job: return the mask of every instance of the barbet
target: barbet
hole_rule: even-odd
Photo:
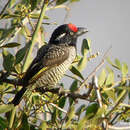
[[[19,104],[21,100],[23,95],[26,91],[27,90],[29,85],[32,84],[33,84],[37,87],[35,88],[43,87],[54,88],[59,81],[63,76],[65,73],[69,68],[71,64],[74,60],[76,56],[76,48],[77,38],[83,34],[87,32],[88,32],[86,28],[76,27],[75,25],[71,24],[64,24],[55,29],[54,32],[53,32],[48,44],[43,46],[38,50],[37,55],[34,59],[29,67],[26,72],[23,78],[22,77],[23,86],[21,90],[16,94],[12,102],[15,106]]]

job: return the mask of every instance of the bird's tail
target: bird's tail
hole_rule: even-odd
[[[18,105],[22,99],[22,97],[27,89],[26,87],[23,87],[15,96],[11,103],[12,104],[14,104],[14,106]]]

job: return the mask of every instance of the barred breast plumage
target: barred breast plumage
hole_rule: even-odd
[[[55,87],[58,82],[62,77],[68,69],[69,68],[71,64],[74,60],[76,56],[76,51],[75,47],[69,47],[65,49],[69,49],[69,52],[72,52],[70,53],[69,54],[68,60],[67,58],[62,64],[55,66],[43,73],[41,77],[37,80],[35,84],[37,88],[38,87],[48,87],[52,88]]]
[[[51,36],[50,40],[49,40],[48,44],[45,45],[41,47],[38,51],[37,55],[34,59],[21,80],[22,86],[23,86],[21,90],[15,95],[15,97],[12,102],[14,105],[18,105],[27,89],[29,89],[33,84],[37,87],[35,88],[46,87],[52,88],[55,87],[66,71],[74,60],[76,55],[76,48],[77,38],[87,32],[87,30],[86,28],[78,27],[78,29],[75,25],[71,24],[64,24],[55,29]]]

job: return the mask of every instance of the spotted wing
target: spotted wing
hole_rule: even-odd
[[[50,44],[46,45],[40,48],[35,59],[33,61],[27,71],[23,79],[25,83],[25,84],[32,83],[38,79],[44,71],[46,71],[51,68],[58,65],[63,63],[69,56],[69,50],[63,45],[62,44],[57,46],[55,45]]]

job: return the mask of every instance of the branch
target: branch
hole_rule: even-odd
[[[81,94],[68,91],[64,90],[61,90],[61,88],[53,88],[51,89],[43,87],[40,87],[35,89],[36,91],[37,92],[43,93],[47,92],[51,92],[51,93],[59,95],[59,96],[63,96],[70,97],[75,100],[76,99],[80,99],[89,100],[87,98],[89,97],[90,93],[90,91],[86,92],[88,93]]]
[[[23,68],[23,71],[25,71],[28,66],[28,62],[30,59],[32,52],[35,42],[36,38],[37,38],[38,32],[41,26],[43,18],[44,18],[45,12],[48,4],[48,0],[44,0],[43,3],[40,15],[37,23],[36,28],[33,34],[31,44],[26,58],[25,61]]]
[[[108,129],[113,130],[130,130],[130,126],[118,127],[113,126],[109,125],[108,124]]]
[[[10,76],[10,73],[5,71],[0,71],[0,83],[7,83],[12,84],[16,86],[17,85],[23,85],[22,80],[20,79],[8,79],[8,76]]]
[[[48,103],[51,105],[61,111],[65,113],[67,113],[67,111],[61,108],[55,104],[53,103]]]
[[[108,112],[107,111],[106,117],[110,115],[118,106],[121,102],[124,97],[125,96],[126,96],[127,91],[125,90],[124,89],[118,97],[115,103],[115,104],[112,109]]]
[[[102,59],[102,60],[97,66],[88,76],[83,82],[80,87],[79,89],[81,89],[84,85],[85,87],[85,85],[89,79],[95,75],[95,73],[100,69],[98,68],[102,68],[100,67],[104,64],[105,60],[105,59],[111,48],[111,46],[105,53]]]
[[[99,103],[99,107],[102,108],[103,106],[102,100],[100,92],[100,89],[98,85],[98,80],[96,76],[94,76],[93,79],[93,81],[92,81],[94,85],[93,85],[96,91],[98,103]],[[106,129],[107,125],[106,121],[104,120],[103,120],[102,125],[104,130]],[[102,118],[106,117],[105,116],[103,112],[102,117]]]
[[[2,14],[3,14],[11,0],[8,0],[8,1],[5,5],[0,14],[0,18]]]

